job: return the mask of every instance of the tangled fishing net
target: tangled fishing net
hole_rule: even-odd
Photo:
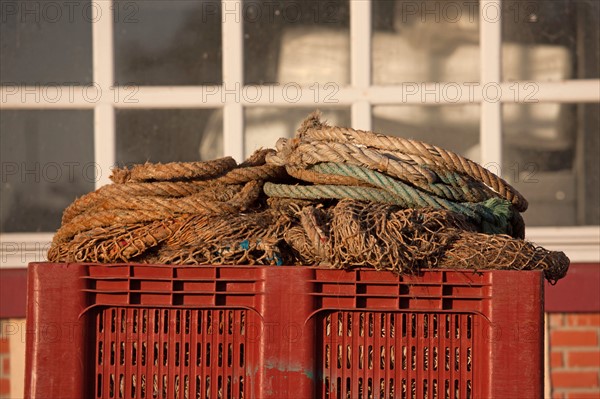
[[[316,112],[307,118],[292,139],[280,139],[274,149],[259,150],[239,165],[230,157],[204,162],[135,165],[131,168],[114,169],[111,178],[113,183],[75,200],[63,213],[62,225],[55,235],[47,257],[54,262],[134,262],[159,264],[320,265],[338,268],[366,267],[403,273],[413,273],[425,268],[543,270],[547,279],[554,282],[566,274],[570,262],[564,253],[546,250],[524,240],[525,226],[520,213],[527,209],[527,201],[505,181],[474,162],[446,150],[418,141],[326,125]]]

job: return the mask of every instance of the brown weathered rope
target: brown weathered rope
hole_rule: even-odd
[[[419,183],[434,182],[436,178],[435,174],[428,170],[416,165],[387,157],[376,151],[342,143],[327,143],[323,142],[307,143],[300,143],[295,139],[287,140],[282,138],[278,142],[279,153],[275,156],[268,156],[267,161],[274,164],[293,165],[301,166],[312,165],[322,162],[349,162],[357,165],[371,168],[398,178],[405,179]]]
[[[238,166],[242,168],[265,165],[266,161],[266,157],[271,154],[275,154],[275,150],[269,148],[267,149],[260,148],[252,154],[243,162]]]
[[[135,165],[130,169],[125,168],[113,170],[113,174],[110,178],[116,183],[159,181],[176,181],[188,179],[203,179],[212,178],[223,174],[237,166],[235,160],[229,156],[211,161],[199,162],[188,162],[182,163],[174,162],[165,164],[157,163],[147,163],[140,165]]]
[[[275,155],[270,155],[268,161],[274,164],[284,164],[297,173],[295,177],[299,177],[298,170],[306,170],[313,165],[326,162],[347,163],[364,167],[384,173],[409,183],[425,191],[453,201],[461,201],[480,202],[495,196],[493,192],[482,184],[478,184],[472,181],[468,181],[456,173],[450,173],[438,166],[428,167],[422,167],[410,160],[408,161],[402,160],[400,156],[391,156],[379,151],[354,146],[349,144],[335,143],[319,143],[299,144],[292,140],[281,140],[279,144],[280,152]],[[320,184],[325,180],[305,175],[311,182]]]
[[[196,195],[175,199],[156,197],[136,197],[135,199],[118,197],[114,198],[102,198],[88,210],[91,211],[79,215],[72,218],[59,229],[53,238],[53,242],[60,243],[70,239],[80,232],[99,227],[104,227],[114,225],[126,225],[141,222],[147,222],[168,217],[179,214],[230,214],[248,209],[258,198],[261,192],[261,184],[257,181],[250,181],[227,201],[212,201]]]
[[[260,165],[258,166],[252,166],[234,169],[222,176],[214,180],[214,184],[222,184],[224,185],[246,183],[252,181],[267,181],[278,180],[287,177],[284,167],[273,165]]]
[[[205,199],[221,201],[228,200],[223,196],[229,196],[232,190],[235,190],[235,186],[221,187],[209,186],[206,182],[203,181],[199,182],[165,182],[113,184],[104,186],[93,192],[87,194],[77,199],[63,211],[62,223],[66,224],[75,217],[88,210],[95,209],[108,200],[112,200],[111,203],[127,202],[142,197],[155,197],[176,198],[190,196],[201,193]],[[123,208],[126,209],[136,209],[134,208]]]
[[[105,227],[117,225],[123,226],[143,222],[149,222],[160,219],[164,219],[170,215],[162,211],[122,210],[109,210],[83,214],[74,218],[68,223],[62,226],[56,233],[53,239],[53,243],[61,243],[70,239],[79,233],[101,227]]]
[[[303,123],[298,132],[300,139],[309,142],[315,141],[320,142],[335,142],[362,146],[369,148],[407,155],[418,164],[428,164],[440,166],[462,173],[481,181],[490,187],[500,195],[514,204],[518,211],[526,211],[528,204],[526,199],[505,181],[480,165],[470,160],[452,152],[420,141],[385,135],[342,127],[332,127],[320,122],[318,113],[314,113]]]

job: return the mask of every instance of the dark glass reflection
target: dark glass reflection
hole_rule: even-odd
[[[150,109],[148,110],[118,110],[116,118],[117,138],[117,150],[116,157],[118,163],[128,165],[136,163],[153,162],[182,162],[207,160],[222,156],[222,149],[215,150],[212,143],[216,137],[220,138],[222,134],[222,116],[211,109]],[[206,158],[202,157],[202,148],[206,148],[204,153],[209,155]]]
[[[221,5],[219,1],[190,1],[186,0],[168,1],[141,1],[117,0],[114,5],[118,18],[116,17],[114,28],[115,54],[115,79],[118,84],[157,85],[212,85],[221,84],[222,55],[221,50]]]
[[[349,0],[317,1],[312,0],[294,1],[258,1],[250,0],[243,3],[242,14],[244,21],[244,80],[246,84],[286,83],[291,82],[308,85],[315,83],[335,82],[341,85],[349,83],[350,64],[349,59],[350,46],[349,27]]]
[[[3,1],[0,4],[0,83],[4,85],[87,85],[92,83],[92,22],[98,17],[93,14],[93,8],[89,0],[75,1]]]
[[[0,226],[2,232],[53,232],[59,227],[63,211],[75,198],[93,190],[98,170],[94,160],[93,131],[93,111],[12,111],[2,110],[0,114],[0,153],[2,169],[0,212]]]

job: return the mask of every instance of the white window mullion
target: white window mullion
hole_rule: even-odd
[[[111,104],[104,104],[100,103],[94,109],[94,153],[96,168],[96,180],[95,185],[96,189],[111,182],[109,178],[111,174],[111,168],[116,164],[116,155],[115,157],[116,142],[115,109]]]
[[[113,26],[113,19],[112,15],[113,5],[113,0],[100,0],[94,2],[93,9],[102,13],[95,17],[92,26],[93,70],[94,83],[104,93],[110,93],[114,85]],[[110,169],[115,163],[116,158],[115,154],[116,150],[115,146],[116,140],[115,111],[111,96],[102,96],[101,100],[96,103],[94,110],[94,153],[95,161],[98,167],[95,186],[97,188],[109,183]]]
[[[487,86],[491,90],[499,89],[501,80],[501,67],[502,63],[501,44],[501,0],[480,0],[480,60],[481,70],[480,81],[483,91]],[[481,103],[480,138],[481,146],[481,160],[483,165],[494,166],[493,170],[501,170],[502,164],[502,106],[500,101],[492,101],[484,99]]]
[[[222,0],[222,43],[223,65],[223,97],[225,101],[223,113],[223,143],[224,155],[230,155],[239,162],[244,158],[244,122],[243,107],[241,103],[241,94],[243,82],[243,35],[242,2],[238,0]]]
[[[223,106],[222,98],[227,97],[230,101],[234,100],[232,91],[224,92],[222,86],[117,86],[111,91],[103,91],[102,99],[121,109],[176,108],[214,108]],[[547,81],[539,82],[529,81],[503,82],[497,88],[500,102],[505,103],[521,102],[526,103],[548,102],[561,103],[600,103],[600,79],[580,79],[554,82]],[[337,105],[351,105],[355,103],[364,102],[370,105],[422,105],[432,98],[432,90],[436,91],[441,98],[448,85],[456,86],[457,82],[419,83],[410,82],[402,85],[371,86],[365,89],[353,86],[336,88],[331,97]],[[93,109],[100,101],[91,101],[85,97],[87,86],[66,86],[54,88],[64,94],[56,101],[49,101],[44,87],[9,87],[0,87],[1,109]],[[290,102],[283,90],[273,90],[273,86],[253,86],[261,93],[270,93],[248,101],[245,95],[239,95],[239,100],[244,107],[271,106],[275,104],[279,107],[315,106],[315,90],[310,87],[301,87],[298,102]],[[469,104],[485,101],[482,85],[463,84],[458,83],[459,95],[452,104]],[[487,95],[494,97],[496,93],[494,88],[490,88]],[[433,106],[438,104],[430,101]]]
[[[369,87],[371,82],[371,1],[350,1],[350,26],[351,60],[351,85],[355,88],[366,91]],[[371,104],[366,100],[361,100],[352,104],[351,109],[351,116],[352,126],[357,129],[368,130],[372,129]]]

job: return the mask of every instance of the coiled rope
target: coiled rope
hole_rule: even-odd
[[[319,121],[319,114],[313,114],[302,124],[295,139],[280,139],[277,144],[277,153],[271,153],[266,158],[268,164],[285,166],[289,174],[314,185],[279,185],[268,183],[263,187],[267,196],[303,199],[348,199],[372,201],[398,205],[409,208],[424,208],[445,209],[465,215],[481,226],[481,232],[492,234],[508,234],[517,238],[524,238],[524,223],[518,211],[527,208],[527,201],[505,181],[473,162],[453,153],[425,143],[345,128],[333,128]],[[358,181],[363,184],[351,184]]]
[[[520,213],[527,208],[527,201],[503,180],[475,163],[443,149],[416,141],[345,128],[331,127],[321,122],[316,112],[306,119],[293,139],[279,139],[275,149],[259,150],[239,165],[230,157],[204,162],[135,165],[130,168],[115,169],[111,177],[114,183],[78,198],[64,211],[61,225],[48,252],[48,259],[57,262],[134,262],[160,264],[211,264],[324,265],[337,268],[366,267],[409,274],[423,268],[453,268],[543,270],[547,279],[553,282],[564,277],[570,262],[562,252],[548,251],[524,240],[524,223]]]
[[[303,142],[341,143],[367,149],[381,150],[389,158],[397,157],[407,163],[411,161],[418,165],[430,165],[468,176],[481,182],[495,191],[498,195],[512,203],[518,211],[523,212],[528,208],[527,200],[516,190],[501,178],[478,164],[470,160],[452,152],[436,146],[415,140],[385,135],[342,127],[329,126],[321,122],[318,113],[312,113],[298,131],[298,139]]]

